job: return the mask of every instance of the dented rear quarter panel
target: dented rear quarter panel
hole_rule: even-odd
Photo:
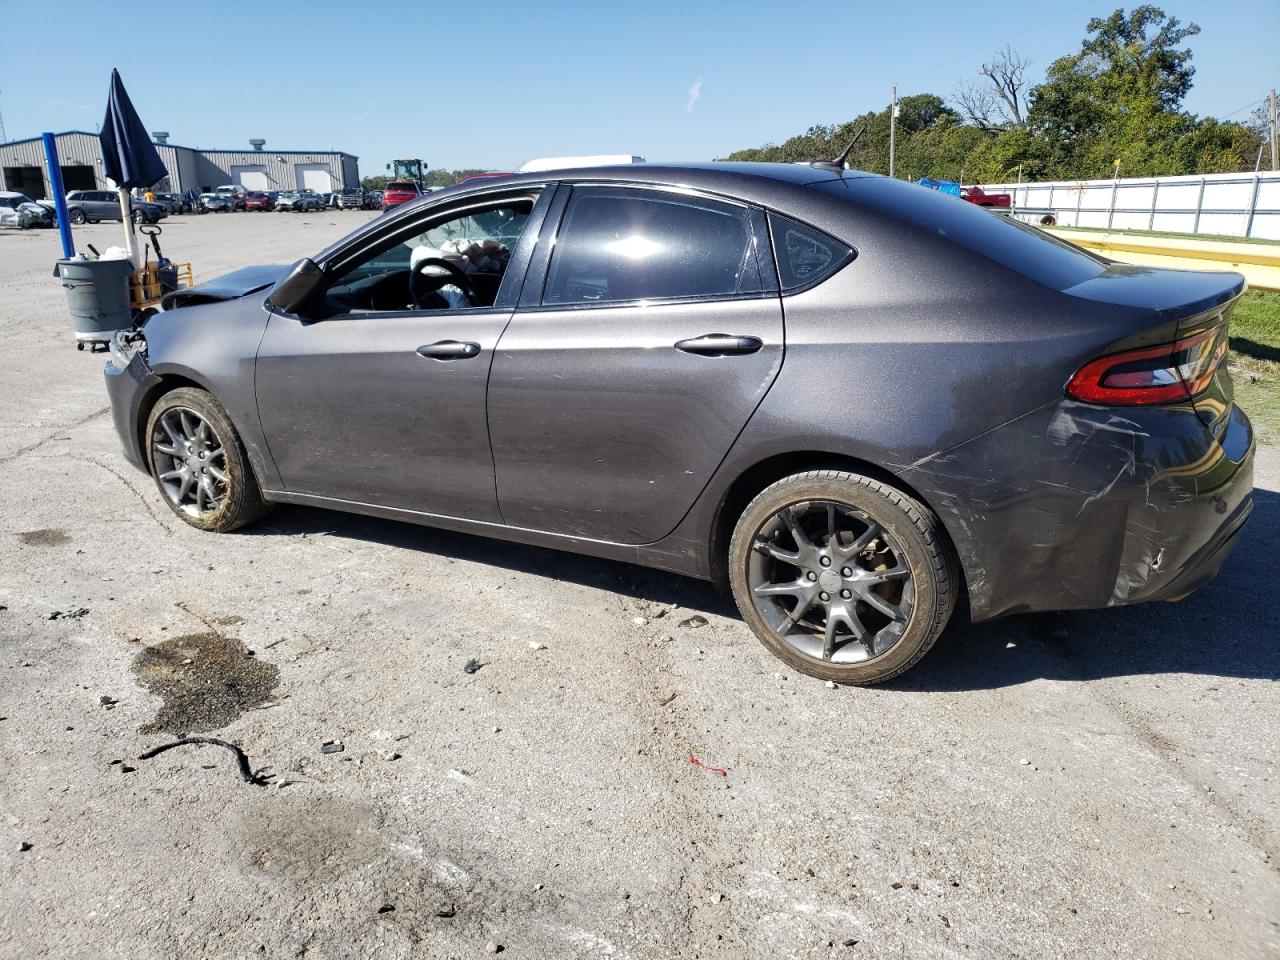
[[[974,620],[1025,611],[1097,608],[1170,596],[1191,561],[1237,511],[1246,510],[1251,491],[1252,434],[1246,416],[1236,408],[1222,444],[1211,434],[1191,403],[1164,407],[1113,409],[1079,403],[1063,398],[915,466],[904,476],[928,498],[948,528],[964,568]]]

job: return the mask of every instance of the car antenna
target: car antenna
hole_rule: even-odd
[[[811,162],[810,166],[840,173],[844,171],[846,161],[853,148],[868,127],[865,123],[857,132],[841,154],[833,160],[820,160]]]

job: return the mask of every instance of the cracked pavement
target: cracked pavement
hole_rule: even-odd
[[[1280,566],[1280,450],[1259,449],[1255,517],[1219,579],[1184,602],[952,627],[922,664],[889,688],[832,690],[775,662],[710,586],[626,565],[309,508],[279,508],[257,526],[229,536],[206,535],[182,525],[118,452],[97,357],[75,351],[53,265],[56,233],[0,233],[0,341],[8,355],[0,402],[0,957],[471,957],[493,944],[509,957],[1009,957],[1260,958],[1280,956],[1280,740],[1275,570]],[[165,220],[164,250],[194,261],[198,277],[315,252],[368,215],[334,211],[311,215],[241,214]],[[229,751],[192,745],[138,760],[173,734],[139,732],[205,689],[224,699],[189,723],[242,748],[271,786],[245,784]],[[77,228],[78,242],[114,243],[118,225]]]

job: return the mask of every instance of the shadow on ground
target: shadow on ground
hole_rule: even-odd
[[[1167,673],[1280,680],[1280,646],[1274,639],[1275,570],[1280,569],[1280,494],[1260,489],[1255,492],[1255,509],[1241,542],[1216,579],[1182,602],[1145,604],[1099,611],[1021,615],[983,624],[956,623],[944,634],[928,657],[892,685],[901,690],[934,691],[978,690],[1019,684],[1036,679],[1086,680],[1105,677]],[[708,583],[627,564],[419,526],[304,507],[281,506],[265,522],[245,532],[268,536],[324,533],[525,572],[711,614],[739,618],[731,597]]]

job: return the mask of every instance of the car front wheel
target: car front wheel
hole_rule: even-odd
[[[163,395],[149,414],[146,432],[149,463],[160,493],[169,507],[178,517],[198,529],[225,533],[258,519],[268,511],[240,438],[220,404],[205,390],[183,387]]]
[[[772,654],[805,674],[845,684],[873,684],[893,678],[917,663],[937,640],[954,610],[959,577],[955,556],[937,518],[926,506],[894,487],[864,475],[838,470],[817,470],[785,477],[763,490],[748,506],[735,525],[729,552],[730,580],[737,606],[748,624]]]
[[[69,218],[71,223],[79,225],[86,223],[86,216],[82,210],[78,209],[72,209],[69,213]]]

